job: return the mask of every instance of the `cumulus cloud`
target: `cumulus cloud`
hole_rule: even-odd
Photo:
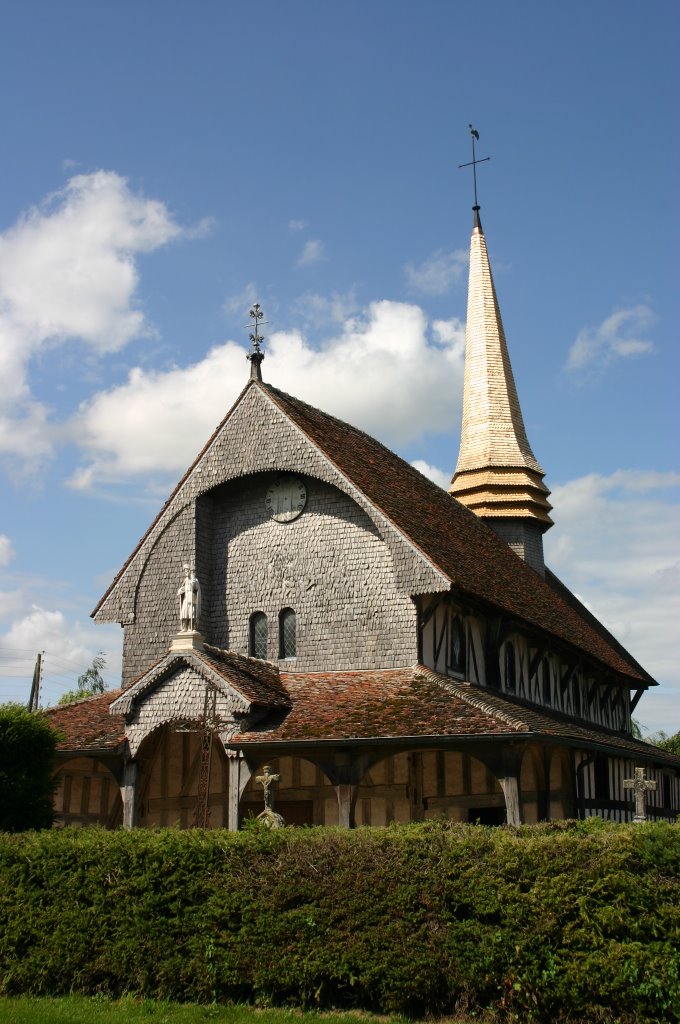
[[[138,274],[136,260],[140,254],[154,251],[182,235],[206,231],[206,222],[188,231],[178,225],[164,203],[135,194],[122,176],[108,170],[73,176],[63,189],[23,215],[15,225],[0,235],[0,375],[4,383],[0,401],[0,451],[24,456],[29,445],[32,456],[49,454],[54,441],[49,422],[49,411],[31,397],[28,374],[30,362],[42,350],[77,340],[99,355],[119,350],[131,340],[152,330],[137,302]]]
[[[428,433],[449,432],[461,407],[465,327],[458,320],[440,321],[430,333],[425,314],[417,305],[382,300],[372,304],[361,315],[348,318],[337,332],[315,350],[300,331],[275,332],[267,341],[263,375],[281,388],[364,429],[393,445],[408,443]],[[70,482],[80,490],[134,478],[148,480],[151,473],[180,474],[189,464],[246,382],[247,368],[243,346],[230,341],[211,350],[201,362],[164,371],[133,370],[125,384],[94,396],[82,406],[71,427],[86,457],[83,465]]]
[[[546,560],[551,567],[640,662],[663,685],[649,692],[640,704],[638,718],[652,729],[668,726],[671,733],[680,728],[680,676],[676,651],[677,624],[680,618],[680,510],[679,506],[680,473],[620,470],[607,476],[592,474],[552,487],[555,525],[545,536]]]
[[[301,253],[296,263],[297,266],[308,266],[322,261],[326,259],[326,255],[324,243],[320,240],[316,239],[310,239],[305,242]]]
[[[325,327],[331,324],[340,324],[358,311],[359,307],[355,289],[351,288],[345,293],[333,293],[329,296],[307,292],[297,298],[291,303],[290,312],[292,318],[315,327]]]
[[[62,610],[45,608],[35,604],[28,606],[23,605],[23,596],[17,592],[0,594],[0,610],[8,615],[15,615],[14,621],[0,635],[0,648],[3,654],[3,699],[26,701],[37,652],[44,652],[43,669],[42,704],[56,703],[61,693],[74,688],[78,677],[91,663],[94,656],[103,649],[107,659],[105,678],[110,685],[120,684],[122,649],[122,632],[117,626],[99,627],[67,617]]]
[[[566,371],[574,374],[589,375],[596,374],[616,360],[634,357],[650,353],[654,350],[654,344],[645,336],[655,320],[653,312],[648,306],[638,305],[616,311],[595,328],[584,328],[578,335],[570,349],[565,367]]]
[[[0,534],[0,566],[7,565],[13,558],[15,553],[13,544],[9,537],[4,534]]]
[[[435,252],[422,263],[418,265],[410,263],[403,267],[408,287],[414,292],[429,295],[439,295],[447,293],[468,269],[468,253],[464,250],[445,251],[440,249]]]
[[[444,490],[448,490],[451,480],[451,474],[444,471],[420,458],[411,462],[413,467]]]
[[[258,299],[258,290],[255,282],[249,281],[241,290],[230,295],[226,298],[223,304],[224,311],[231,315],[240,315],[247,317],[249,310]]]
[[[307,225],[307,221],[300,219],[291,219],[289,222],[288,227],[291,232],[299,232],[305,229]]]

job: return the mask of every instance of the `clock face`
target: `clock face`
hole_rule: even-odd
[[[297,518],[305,508],[307,498],[306,489],[303,482],[298,477],[287,475],[278,478],[267,490],[265,502],[266,509],[271,518],[278,522],[289,522]]]

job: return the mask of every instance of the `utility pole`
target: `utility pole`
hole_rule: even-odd
[[[42,660],[44,652],[38,652],[34,669],[31,691],[29,701],[27,706],[29,711],[37,711],[39,707],[40,690],[42,671]]]

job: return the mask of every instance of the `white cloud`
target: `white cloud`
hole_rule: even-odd
[[[307,225],[307,221],[300,219],[291,219],[288,225],[289,231],[294,232],[299,232],[305,229]]]
[[[413,460],[411,465],[421,473],[436,484],[443,489],[448,491],[451,480],[451,474],[444,471],[436,467],[421,459]]]
[[[420,265],[410,263],[403,267],[408,287],[415,292],[430,295],[440,295],[446,293],[460,278],[467,270],[468,264],[468,253],[463,250],[446,251],[440,249],[435,252]]]
[[[228,296],[223,303],[223,307],[224,311],[231,315],[240,315],[247,318],[249,310],[258,299],[258,290],[255,282],[250,281],[239,291]]]
[[[0,634],[0,647],[3,653],[3,684],[2,699],[25,701],[28,697],[35,659],[38,652],[44,652],[43,673],[42,704],[56,703],[62,692],[75,688],[77,677],[91,664],[93,657],[103,649],[107,657],[107,666],[104,676],[110,686],[119,685],[121,671],[122,631],[117,627],[99,627],[68,618],[60,609],[46,609],[36,604],[24,609],[4,633]],[[0,600],[0,607],[16,613],[20,595],[2,594]],[[1,599],[14,597],[14,605]]]
[[[28,374],[30,362],[40,351],[77,339],[97,355],[119,350],[131,340],[152,330],[137,302],[138,275],[136,261],[139,254],[152,252],[180,236],[207,230],[206,221],[188,231],[179,226],[163,203],[134,194],[125,179],[114,172],[99,171],[72,177],[64,188],[21,217],[14,226],[0,235],[0,376],[4,382],[0,400],[0,451],[24,457],[28,451],[34,457],[49,454],[55,440],[49,422],[49,410],[31,398]]]
[[[308,292],[300,296],[291,303],[290,312],[293,318],[315,327],[324,327],[330,324],[341,324],[358,311],[359,305],[357,301],[355,288],[351,288],[346,293],[333,293],[329,296]]]
[[[0,534],[0,566],[6,566],[13,558],[15,553],[13,544],[9,537],[4,534]]]
[[[301,253],[296,263],[297,266],[307,266],[317,263],[326,259],[325,247],[323,241],[316,239],[310,239],[305,242]]]
[[[650,691],[643,699],[636,716],[652,729],[665,728],[671,733],[680,730],[680,671],[677,658],[677,625],[680,620],[680,513],[677,490],[680,485],[680,474],[629,470],[620,470],[608,476],[592,474],[552,488],[555,526],[545,537],[546,561],[632,654],[663,685]]]
[[[352,317],[316,351],[299,331],[274,332],[265,345],[264,377],[279,387],[396,445],[410,442],[428,433],[449,432],[461,408],[465,327],[458,321],[438,321],[433,340],[428,333],[425,314],[417,305],[385,301],[372,303],[362,316]],[[150,474],[178,475],[188,466],[248,379],[244,347],[231,341],[210,351],[199,363],[162,372],[133,369],[126,384],[98,394],[83,405],[71,425],[74,439],[82,446],[85,462],[70,484],[83,489],[142,476],[147,486]]]
[[[616,311],[595,328],[585,328],[580,331],[569,352],[565,368],[568,372],[592,375],[602,370],[616,360],[651,353],[654,349],[654,343],[644,336],[655,320],[654,314],[648,306],[639,305]]]

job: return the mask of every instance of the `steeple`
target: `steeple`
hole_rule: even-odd
[[[551,526],[549,492],[543,481],[544,472],[534,455],[527,437],[512,371],[477,202],[475,201],[470,253],[462,434],[458,461],[449,492],[483,519],[522,557],[540,573],[544,573],[542,534]]]

